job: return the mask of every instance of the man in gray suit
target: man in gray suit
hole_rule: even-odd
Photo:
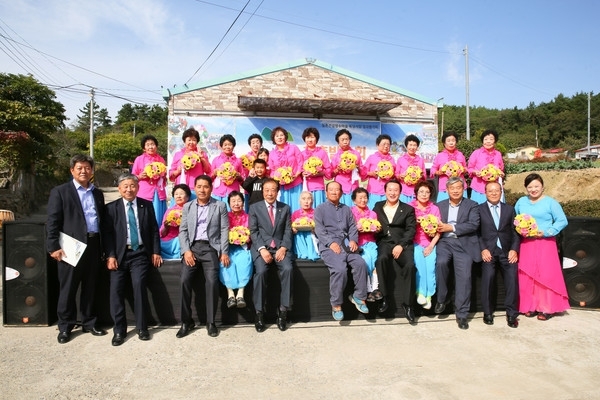
[[[291,215],[290,207],[286,204],[276,200],[279,189],[278,182],[268,177],[263,183],[262,187],[264,200],[252,204],[249,209],[249,227],[251,234],[251,253],[255,270],[253,281],[254,285],[253,299],[256,313],[255,329],[259,332],[263,332],[266,328],[264,322],[263,311],[267,269],[271,265],[277,266],[281,283],[280,303],[277,321],[278,328],[282,331],[287,330],[287,312],[291,304],[291,297],[293,266],[290,250],[292,246]]]
[[[436,248],[437,255],[436,268],[437,303],[434,310],[436,314],[442,314],[448,302],[448,283],[450,268],[453,265],[455,286],[455,314],[459,329],[469,329],[467,317],[470,307],[472,263],[482,261],[477,233],[480,221],[480,216],[477,202],[463,197],[464,189],[464,181],[457,177],[449,178],[446,184],[449,199],[438,202],[437,205],[440,211],[442,222],[438,227],[438,231],[442,234]]]
[[[225,266],[229,266],[229,243],[228,239],[229,225],[226,204],[211,197],[212,189],[212,179],[206,175],[199,175],[195,180],[194,190],[198,198],[187,203],[183,206],[179,238],[183,258],[182,262],[181,285],[181,313],[182,325],[176,335],[179,339],[186,336],[194,327],[191,305],[192,293],[195,279],[201,268],[205,283],[206,301],[206,324],[208,336],[217,337],[219,332],[214,322],[217,308],[219,283],[219,268],[221,263]]]

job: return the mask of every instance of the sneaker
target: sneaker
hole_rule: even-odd
[[[349,299],[356,307],[358,311],[364,314],[368,314],[369,310],[364,301],[361,300],[357,298],[350,294]]]
[[[341,308],[339,309],[332,309],[332,315],[335,321],[342,321],[344,318],[344,314]]]
[[[431,309],[432,304],[431,299],[431,298],[429,295],[426,299],[426,303],[423,306],[423,308],[428,310]]]
[[[418,294],[417,299],[417,303],[420,305],[425,305],[427,301],[426,297],[421,294]]]

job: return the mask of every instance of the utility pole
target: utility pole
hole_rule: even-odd
[[[591,153],[590,148],[591,145],[590,140],[591,137],[590,132],[591,111],[591,93],[588,93],[588,107],[587,134],[588,132],[587,139],[587,156],[589,157]]]
[[[93,127],[94,123],[94,115],[93,111],[94,105],[94,89],[92,88],[90,92],[91,99],[90,102],[90,126],[89,130],[90,140],[90,157],[92,157],[93,159],[94,153],[94,131]]]
[[[469,92],[469,75],[468,52],[468,44],[463,51],[465,58],[465,73],[466,95],[466,139],[470,141],[470,127]]]

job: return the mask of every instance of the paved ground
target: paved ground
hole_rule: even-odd
[[[151,329],[152,341],[142,342],[131,331],[126,343],[119,347],[110,346],[111,335],[97,337],[75,331],[71,342],[65,345],[57,344],[57,327],[0,327],[0,399],[103,399],[142,398],[161,399],[181,397],[216,399],[339,399],[542,399],[600,399],[600,311],[572,310],[562,316],[543,322],[522,317],[518,329],[508,328],[499,312],[494,326],[483,325],[481,313],[472,315],[471,328],[466,331],[459,330],[453,318],[422,317],[414,328],[403,319],[293,324],[287,332],[280,332],[272,325],[262,334],[256,333],[252,325],[222,327],[220,337],[210,338],[203,327],[182,340],[175,338],[177,327]]]

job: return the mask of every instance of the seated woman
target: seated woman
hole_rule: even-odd
[[[191,196],[191,191],[187,184],[178,184],[173,187],[172,192],[173,199],[175,204],[165,212],[160,228],[161,246],[161,255],[164,260],[180,260],[181,256],[180,245],[178,237],[183,205],[188,202]]]
[[[314,261],[320,258],[314,242],[314,220],[313,197],[312,193],[308,191],[303,191],[300,195],[300,209],[291,214],[292,226],[292,231],[294,234],[294,251],[298,259],[306,259]]]
[[[355,205],[351,209],[356,222],[358,232],[358,244],[362,251],[361,255],[367,265],[367,289],[368,293],[366,301],[372,302],[380,300],[384,297],[379,289],[379,284],[375,265],[377,258],[377,247],[375,237],[375,233],[381,229],[381,224],[372,222],[377,220],[377,214],[368,208],[369,194],[366,189],[359,187],[354,190],[351,197]]]
[[[229,231],[229,254],[230,262],[228,266],[221,265],[219,269],[219,276],[220,280],[227,289],[228,297],[227,308],[246,308],[246,303],[244,297],[244,289],[252,276],[253,270],[252,260],[249,248],[250,237],[250,233],[248,229],[248,215],[244,210],[244,196],[238,191],[232,191],[228,196],[228,203],[231,210],[228,214],[230,230]],[[237,288],[237,294],[234,292]]]

